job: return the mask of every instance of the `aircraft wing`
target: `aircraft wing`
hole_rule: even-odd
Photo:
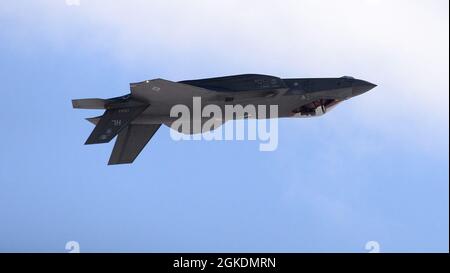
[[[162,79],[156,79],[130,84],[131,95],[132,97],[141,101],[153,102],[164,102],[171,101],[169,102],[180,101],[192,101],[192,97],[197,96],[205,96],[210,94],[209,90],[199,87],[177,82],[174,82]]]
[[[111,155],[108,164],[109,165],[132,163],[142,150],[159,128],[162,124],[151,124],[147,125],[135,124],[131,124],[120,131],[117,138]]]

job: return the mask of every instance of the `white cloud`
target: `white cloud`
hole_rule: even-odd
[[[448,13],[448,1],[417,1],[357,0],[335,1],[330,0],[244,1],[233,0],[225,1],[194,0],[190,1],[126,1],[122,0],[108,1],[95,0],[81,1],[79,6],[68,6],[62,1],[52,1],[28,2],[13,6],[2,5],[0,15],[11,16],[23,25],[25,30],[18,40],[29,46],[26,36],[30,26],[63,51],[73,46],[106,51],[123,66],[131,68],[139,67],[147,71],[156,71],[173,80],[247,72],[266,73],[289,77],[310,77],[351,75],[369,80],[379,85],[374,91],[357,99],[359,103],[352,103],[352,110],[370,123],[371,128],[393,134],[402,130],[402,125],[415,126],[422,131],[435,131],[441,135],[448,135],[449,62]],[[417,135],[411,137],[419,142]],[[410,128],[404,128],[405,135]],[[77,38],[75,46],[73,37]]]

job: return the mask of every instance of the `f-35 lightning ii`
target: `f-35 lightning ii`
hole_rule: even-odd
[[[176,82],[162,79],[154,79],[130,84],[130,93],[123,96],[107,99],[80,99],[72,100],[73,108],[90,109],[106,109],[102,116],[86,119],[96,126],[84,144],[96,144],[109,142],[117,135],[116,141],[108,165],[132,163],[162,124],[169,126],[178,118],[170,116],[171,107],[180,104],[193,108],[193,97],[200,97],[203,105],[214,104],[224,109],[226,105],[266,105],[268,109],[270,105],[278,105],[278,117],[312,117],[322,115],[341,102],[350,98],[364,93],[377,86],[366,81],[347,76],[336,78],[293,78],[283,79],[274,76],[255,74],[238,75]],[[190,129],[189,134],[200,133]],[[244,116],[235,119],[252,117]]]

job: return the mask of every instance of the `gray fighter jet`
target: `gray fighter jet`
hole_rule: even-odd
[[[172,106],[179,104],[185,105],[189,108],[193,108],[193,97],[200,97],[203,105],[212,104],[218,105],[222,109],[227,105],[266,105],[268,110],[270,105],[278,105],[278,117],[310,117],[322,115],[338,104],[343,101],[371,90],[376,84],[346,76],[338,78],[298,78],[282,79],[274,76],[254,74],[244,74],[231,76],[175,82],[162,79],[149,80],[130,84],[130,93],[124,96],[107,99],[82,99],[72,100],[73,107],[84,109],[106,109],[102,116],[86,119],[96,125],[85,144],[96,144],[109,142],[117,135],[116,141],[108,165],[132,163],[162,124],[169,126],[178,118],[169,116]],[[249,118],[259,117],[240,116],[232,119]],[[187,134],[200,133],[191,129]]]

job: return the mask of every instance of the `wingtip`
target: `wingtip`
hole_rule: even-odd
[[[110,165],[117,165],[130,164],[134,162],[132,161],[116,161],[110,160],[107,165],[109,166]]]

